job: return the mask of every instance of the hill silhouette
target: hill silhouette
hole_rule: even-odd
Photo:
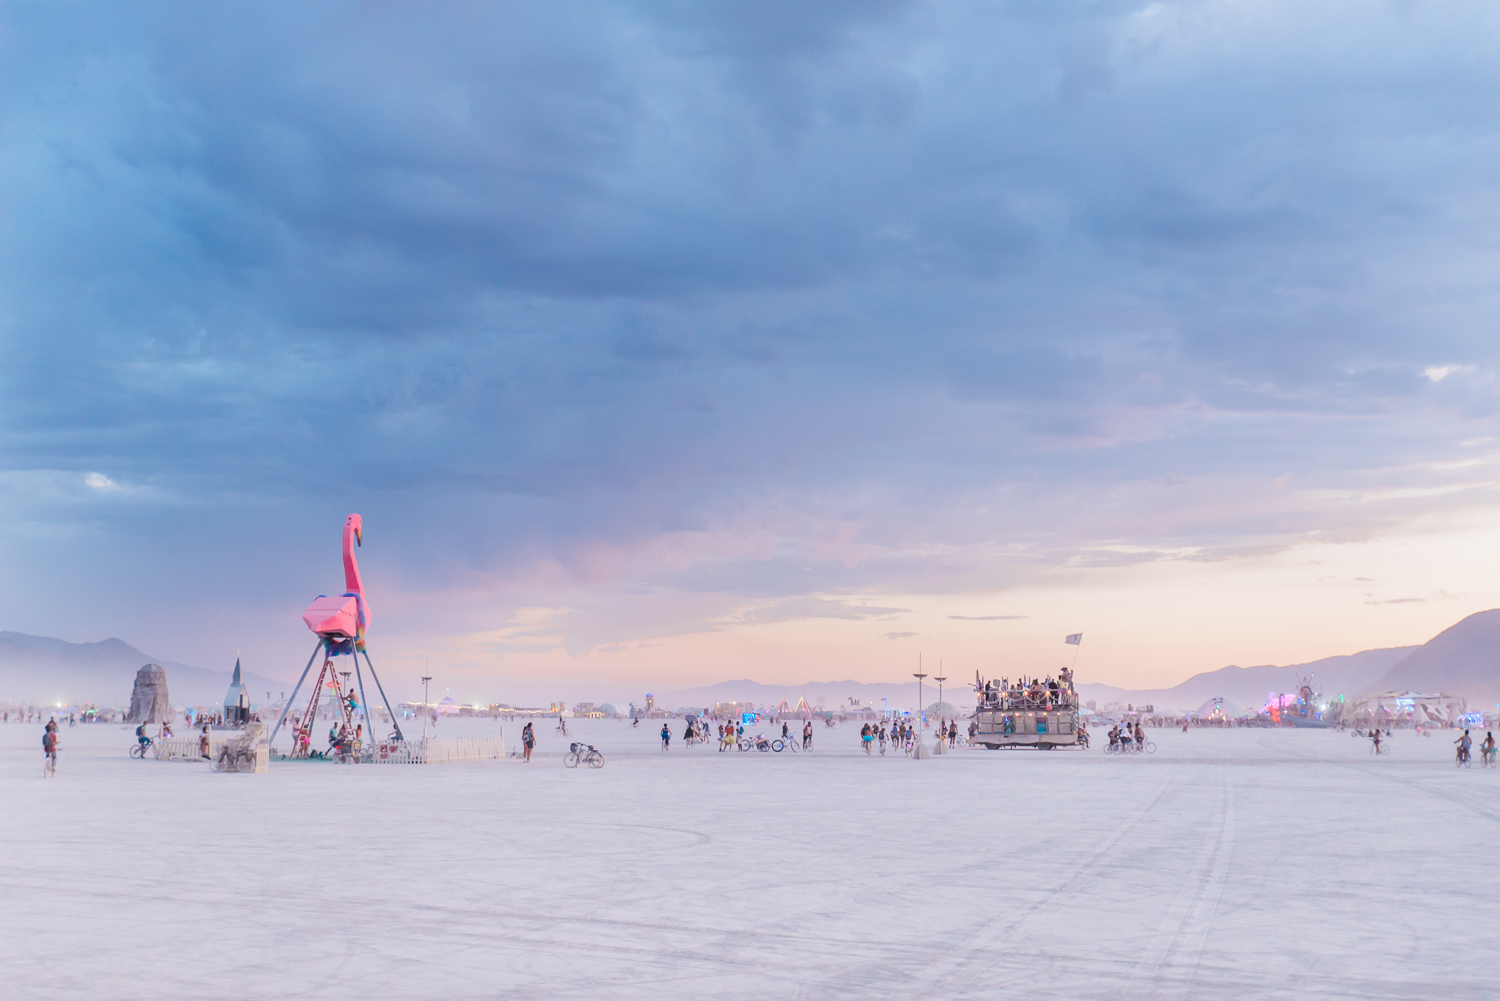
[[[1474,613],[1443,631],[1396,663],[1371,686],[1371,691],[1404,690],[1439,692],[1466,697],[1472,710],[1500,703],[1500,608]]]
[[[169,694],[173,704],[212,706],[220,704],[229,685],[233,670],[214,671],[154,658],[116,637],[97,642],[76,643],[0,630],[0,702],[36,704],[79,704],[87,702],[105,706],[128,706],[137,669],[148,663],[160,664],[166,671]],[[290,691],[288,683],[247,671],[242,676],[255,702],[264,698],[264,692]]]

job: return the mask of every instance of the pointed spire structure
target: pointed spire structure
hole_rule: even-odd
[[[248,720],[249,712],[248,694],[242,682],[240,661],[237,657],[232,680],[225,697],[223,705],[223,713],[225,721],[235,724],[242,724]]]

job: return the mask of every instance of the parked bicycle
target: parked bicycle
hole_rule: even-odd
[[[746,752],[753,750],[764,752],[769,752],[773,749],[772,744],[763,733],[754,736],[742,738],[739,742],[739,751]]]
[[[570,751],[564,756],[564,763],[566,767],[575,768],[582,764],[595,768],[602,768],[604,764],[604,757],[594,746],[574,741],[570,746]]]

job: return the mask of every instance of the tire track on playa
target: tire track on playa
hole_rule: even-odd
[[[1047,889],[1034,892],[1019,909],[998,915],[977,928],[957,945],[915,977],[911,995],[918,998],[946,998],[966,989],[993,969],[995,956],[1020,944],[1064,902],[1074,896],[1104,868],[1131,832],[1154,811],[1178,780],[1175,775],[1167,779],[1147,803],[1135,811],[1125,823],[1115,826],[1068,878]],[[883,978],[889,980],[903,977],[898,971],[889,971]]]
[[[1443,789],[1434,788],[1428,784],[1373,767],[1341,762],[1346,768],[1365,774],[1377,776],[1398,783],[1452,803],[1470,812],[1481,815],[1500,824],[1500,811],[1477,803],[1470,799]]]
[[[1232,770],[1220,768],[1215,833],[1206,839],[1150,945],[1131,973],[1138,997],[1170,1001],[1187,998],[1205,942],[1225,886],[1234,843],[1236,820]],[[1174,974],[1164,976],[1169,969]]]

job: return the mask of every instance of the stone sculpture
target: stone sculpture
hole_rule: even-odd
[[[134,684],[129,712],[126,718],[126,723],[160,723],[170,721],[171,713],[165,671],[159,664],[146,664],[138,670]]]

